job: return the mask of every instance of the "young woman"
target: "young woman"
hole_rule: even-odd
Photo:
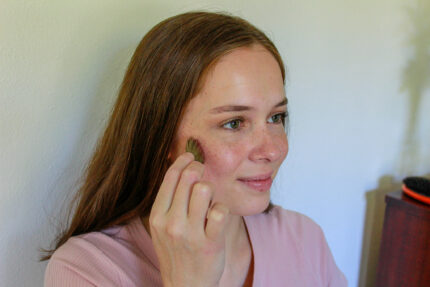
[[[77,206],[69,228],[57,238],[55,251],[44,258],[50,259],[45,275],[45,286],[347,286],[346,279],[336,265],[320,227],[306,216],[270,204],[270,186],[289,149],[285,128],[287,113],[287,101],[284,90],[285,72],[282,60],[276,48],[265,34],[241,18],[219,13],[191,12],[166,19],[148,32],[136,49],[124,78],[118,99],[105,132],[98,145],[85,174],[85,179],[77,197]],[[192,153],[185,152],[188,138],[197,139],[204,158],[204,163],[196,161]]]

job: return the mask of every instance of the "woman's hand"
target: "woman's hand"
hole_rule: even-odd
[[[219,204],[210,207],[213,188],[209,182],[198,181],[203,177],[204,165],[194,160],[194,156],[190,153],[184,153],[176,160],[168,170],[161,185],[151,211],[149,221],[152,240],[160,263],[160,270],[164,286],[186,287],[201,286],[217,286],[223,273],[225,262],[225,227],[228,221],[229,210],[226,206]]]

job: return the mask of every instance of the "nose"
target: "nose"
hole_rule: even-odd
[[[253,144],[253,147],[250,156],[251,160],[256,161],[274,162],[280,159],[285,157],[288,150],[288,144],[287,139],[285,133],[281,133],[277,132],[275,133],[270,131],[270,128],[264,127],[254,132],[251,140]]]

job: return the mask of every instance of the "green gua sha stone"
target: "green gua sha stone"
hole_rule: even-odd
[[[193,138],[189,138],[186,145],[186,152],[191,152],[194,156],[195,160],[201,163],[204,163],[204,154],[200,144],[197,140]]]

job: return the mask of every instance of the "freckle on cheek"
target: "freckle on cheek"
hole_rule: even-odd
[[[216,148],[211,149],[211,152],[208,152],[208,163],[211,167],[211,169],[213,169],[218,173],[223,173],[228,172],[229,169],[233,166],[234,166],[238,156],[241,152],[235,149],[227,148],[221,147],[223,148]]]

